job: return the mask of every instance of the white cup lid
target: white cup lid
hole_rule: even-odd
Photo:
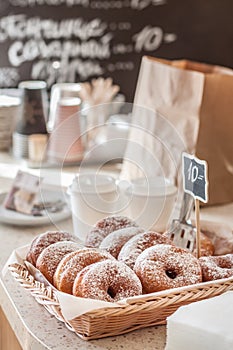
[[[0,98],[0,107],[6,107],[17,106],[20,104],[20,100],[21,101],[19,97],[15,97],[6,95],[1,95]]]
[[[129,186],[128,191],[129,192],[136,195],[143,196],[157,196],[172,195],[177,192],[177,188],[176,187],[172,182],[172,181],[166,178],[162,177],[149,177],[147,178],[141,178],[135,179],[131,181],[131,186]]]
[[[73,192],[84,193],[104,193],[111,192],[115,191],[116,187],[115,183],[115,179],[109,175],[100,174],[92,173],[80,173],[82,174],[77,174],[73,180],[70,190]]]
[[[77,97],[65,97],[63,98],[59,101],[59,104],[62,106],[79,106],[81,103],[81,99]]]
[[[23,88],[31,90],[40,89],[45,89],[47,86],[46,82],[41,80],[27,80],[29,81],[24,81],[20,82],[18,86],[19,88]]]

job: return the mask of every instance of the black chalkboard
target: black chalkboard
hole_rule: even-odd
[[[208,201],[208,183],[207,166],[207,162],[199,159],[197,157],[190,155],[186,153],[183,153],[182,158],[183,165],[182,169],[183,173],[183,183],[184,191],[205,203],[209,202]]]
[[[27,79],[42,79],[47,81],[49,87],[56,82],[68,82],[89,80],[100,75],[107,77],[111,76],[115,83],[119,84],[128,101],[132,100],[134,93],[142,55],[147,55],[172,59],[185,58],[208,63],[224,65],[233,68],[233,27],[232,23],[233,5],[233,0],[102,0],[0,0],[0,87],[16,87],[19,81]]]

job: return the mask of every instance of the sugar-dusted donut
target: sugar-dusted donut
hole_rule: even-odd
[[[200,251],[200,256],[210,256],[214,255],[214,250],[215,250],[214,246],[212,242],[206,235],[201,232],[200,237],[200,246],[201,244]],[[194,253],[196,257],[196,244],[194,247]]]
[[[36,266],[45,277],[50,283],[53,283],[53,277],[57,267],[61,259],[67,254],[78,250],[82,248],[79,243],[70,241],[59,241],[61,242],[57,242],[50,245],[42,251],[37,260],[36,265]]]
[[[128,227],[114,231],[105,237],[101,243],[99,247],[99,248],[107,250],[110,254],[116,258],[117,258],[121,249],[126,242],[133,237],[138,234],[144,232],[144,230],[138,227]]]
[[[142,294],[142,288],[141,283],[139,279],[136,275],[129,267],[122,263],[121,263],[114,259],[115,260],[105,260],[88,266],[82,270],[77,276],[74,282],[73,289],[73,295],[81,297],[102,300],[110,302],[115,302],[125,298],[134,296]]]
[[[76,276],[83,268],[89,265],[103,260],[110,259],[114,259],[112,255],[106,251],[98,250],[94,248],[84,248],[77,251],[68,254],[64,256],[58,265],[53,278],[53,283],[55,287],[61,291],[72,294],[73,283]]]
[[[208,281],[226,278],[233,276],[233,254],[225,254],[227,255],[216,256],[212,256],[200,257],[199,260],[201,266],[203,278],[203,281]]]
[[[139,255],[135,263],[134,270],[141,281],[144,292],[149,293],[165,290],[166,289],[175,288],[198,283],[202,281],[201,267],[197,258],[187,250],[170,245],[164,244],[159,244],[149,248]]]
[[[48,231],[46,232],[39,234],[41,235],[36,236],[32,242],[26,257],[27,262],[28,261],[35,266],[36,266],[36,262],[38,257],[43,250],[50,245],[57,242],[62,241],[74,241],[77,239],[73,235],[67,232],[59,231]]]
[[[172,244],[172,242],[166,237],[160,233],[155,232],[151,231],[147,231],[139,234],[130,239],[122,248],[118,256],[118,260],[125,263],[126,264],[131,268],[133,269],[136,260],[139,255],[146,249],[154,245],[159,244]]]
[[[112,232],[126,227],[136,227],[138,226],[134,221],[127,217],[123,216],[110,216],[105,218],[98,221],[93,228],[87,235],[85,245],[89,247],[99,247],[100,244],[105,237]]]

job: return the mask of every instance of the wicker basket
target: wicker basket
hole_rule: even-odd
[[[119,306],[119,308],[104,308],[89,312],[71,320],[67,320],[63,317],[56,293],[56,290],[44,285],[44,284],[35,280],[24,265],[15,263],[8,266],[16,280],[20,282],[23,287],[29,290],[38,303],[42,304],[48,311],[67,326],[72,331],[85,340],[95,339],[123,334],[137,329],[157,325],[161,325],[166,323],[166,318],[182,305],[216,296],[233,289],[233,277],[226,279],[194,285],[177,289],[174,289],[162,292],[144,295],[129,299],[125,307]]]

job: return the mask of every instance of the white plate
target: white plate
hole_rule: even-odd
[[[9,210],[4,208],[3,202],[7,193],[0,194],[0,222],[7,224],[13,225],[24,226],[36,226],[40,225],[51,224],[61,221],[70,217],[71,213],[70,209],[67,203],[67,199],[64,193],[57,191],[53,191],[45,189],[42,189],[39,195],[39,200],[43,202],[47,201],[51,202],[59,200],[62,200],[65,204],[61,211],[54,213],[49,212],[44,209],[43,216],[32,216],[24,214],[19,213],[15,211]]]

